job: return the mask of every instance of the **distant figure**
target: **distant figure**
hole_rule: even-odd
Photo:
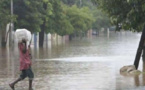
[[[20,68],[21,74],[19,78],[17,80],[10,84],[8,85],[13,89],[11,90],[15,90],[15,86],[14,88],[15,84],[24,79],[27,77],[29,78],[29,90],[33,90],[32,87],[32,83],[34,76],[33,71],[31,69],[31,59],[30,61],[31,57],[30,50],[30,44],[27,49],[27,45],[26,47],[27,44],[25,39],[22,39],[22,41],[18,42],[18,46],[20,55],[20,60],[19,58],[20,62]]]

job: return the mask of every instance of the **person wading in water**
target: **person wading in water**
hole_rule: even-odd
[[[8,85],[13,89],[11,90],[15,90],[15,87],[14,87],[16,83],[17,83],[22,80],[24,80],[27,76],[29,79],[29,90],[33,90],[32,87],[32,83],[34,76],[33,72],[31,68],[31,59],[30,61],[31,57],[30,50],[30,45],[28,46],[28,50],[27,48],[27,44],[25,39],[22,39],[22,41],[18,43],[18,45],[20,56],[19,60],[20,62],[20,69],[21,73],[19,78],[17,80],[10,84]]]

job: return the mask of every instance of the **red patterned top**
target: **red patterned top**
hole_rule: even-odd
[[[29,54],[29,50],[27,49],[26,48],[26,53],[23,53],[23,48],[24,50],[25,46],[23,43],[20,43],[18,44],[20,56],[19,61],[20,59],[20,70],[24,70],[28,69],[31,65],[31,62]]]

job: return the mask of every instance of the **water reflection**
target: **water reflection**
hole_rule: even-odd
[[[136,75],[134,76],[134,80],[135,86],[140,87],[141,86],[145,86],[145,72],[144,74],[145,70],[145,64],[144,59],[142,64],[143,68],[142,73],[141,75]]]
[[[61,41],[61,39],[59,43],[55,42],[51,42],[49,41],[44,43],[44,48],[35,48],[32,44],[33,63],[32,67],[34,71],[35,75],[35,80],[34,84],[35,90],[143,90],[145,85],[145,75],[143,72],[141,75],[131,76],[124,76],[120,75],[119,71],[121,66],[128,65],[133,64],[133,63],[138,45],[140,34],[136,33],[126,32],[114,33],[116,32],[110,32],[110,34],[100,34],[100,36],[96,36],[89,38],[75,39],[69,42]],[[11,81],[13,81],[13,79],[18,77],[19,73],[19,56],[17,46],[13,49],[5,48],[0,48],[0,85],[0,89],[6,90],[10,88],[6,85]],[[17,90],[22,90],[21,87],[24,87],[24,90],[26,90],[28,84],[27,79],[25,81],[21,82],[17,85]],[[139,70],[144,71],[145,67],[145,63],[140,62]]]

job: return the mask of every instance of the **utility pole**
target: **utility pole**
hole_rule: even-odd
[[[82,5],[82,0],[80,0],[80,8]]]
[[[9,32],[9,46],[11,46],[15,43],[13,43],[14,39],[13,32],[13,0],[11,0],[11,19]]]
[[[13,16],[13,0],[11,0],[11,16]]]

